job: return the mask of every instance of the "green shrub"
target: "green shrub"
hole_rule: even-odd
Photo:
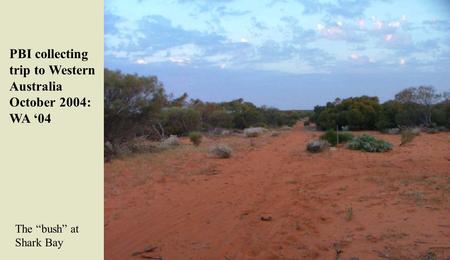
[[[392,149],[392,144],[384,140],[375,138],[375,137],[365,134],[364,135],[355,137],[348,144],[348,148],[350,149],[357,150],[361,150],[367,152],[384,152]]]
[[[191,131],[199,130],[201,126],[201,117],[200,113],[196,110],[191,108],[177,107],[171,107],[169,108],[164,108],[161,113],[162,119],[162,124],[166,132],[173,135],[184,136],[188,134]]]
[[[189,135],[189,137],[191,141],[195,146],[199,146],[202,140],[202,136],[201,133],[197,132],[190,132]]]
[[[353,135],[351,133],[341,132],[337,135],[336,131],[332,130],[329,130],[324,134],[320,136],[320,139],[328,141],[332,146],[336,146],[337,142],[337,138],[339,135],[339,143],[345,143],[352,140],[353,139]]]

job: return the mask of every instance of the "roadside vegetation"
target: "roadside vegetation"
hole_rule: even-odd
[[[362,97],[353,97],[341,100],[337,98],[334,102],[329,102],[324,106],[315,106],[313,115],[310,119],[315,123],[319,130],[340,129],[346,128],[349,130],[379,130],[381,131],[394,128],[409,128],[419,126],[426,128],[434,128],[441,129],[450,128],[450,94],[447,92],[439,93],[431,86],[419,86],[405,89],[396,94],[394,99],[380,104],[378,97],[360,96]]]
[[[353,136],[351,133],[345,132],[337,132],[333,130],[328,130],[328,131],[319,137],[321,138],[319,139],[328,141],[332,146],[336,146],[338,143],[345,143],[352,140]]]
[[[380,139],[378,139],[370,135],[364,134],[362,136],[358,136],[353,138],[348,144],[348,148],[354,150],[361,150],[367,152],[385,152],[391,150],[393,146],[392,144],[384,140]]]
[[[319,139],[311,143],[308,150],[315,152],[327,150],[330,145],[335,146],[339,143],[347,143],[349,148],[375,152],[391,150],[392,145],[386,142],[367,135],[356,137],[345,131],[378,130],[388,133],[401,134],[401,145],[411,142],[416,134],[407,129],[423,129],[429,134],[450,128],[450,108],[449,93],[439,93],[431,86],[410,87],[396,94],[394,99],[380,104],[378,97],[363,96],[338,99],[323,106],[315,106],[314,111],[286,110],[263,106],[259,107],[252,103],[241,99],[224,102],[207,102],[197,99],[190,99],[186,93],[178,97],[166,93],[163,84],[154,76],[138,76],[105,69],[104,104],[104,125],[105,155],[106,160],[122,154],[140,152],[151,152],[180,145],[179,136],[188,136],[194,146],[200,146],[204,135],[223,135],[235,132],[243,133],[246,137],[255,138],[270,130],[273,136],[278,136],[282,130],[288,130],[301,119],[306,119],[303,124],[309,129],[327,130]]]
[[[165,139],[172,135],[181,136],[187,136],[192,132],[218,132],[223,133],[225,129],[243,129],[255,127],[271,127],[292,126],[299,120],[308,116],[311,112],[294,110],[286,111],[264,106],[259,107],[242,99],[238,99],[227,102],[206,102],[196,99],[189,99],[187,94],[175,97],[166,93],[163,84],[154,76],[142,76],[126,74],[119,71],[104,70],[105,79],[104,86],[104,120],[105,158],[111,158],[119,154],[119,149],[133,140],[141,137],[156,141]],[[254,136],[259,134],[258,130],[249,134]],[[194,137],[194,144],[198,143],[198,139]]]

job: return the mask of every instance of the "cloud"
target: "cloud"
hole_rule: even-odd
[[[304,45],[311,42],[315,41],[317,38],[316,32],[314,30],[310,29],[306,29],[300,25],[300,22],[295,17],[289,16],[283,16],[280,20],[286,25],[285,28],[290,31],[289,32],[288,38],[291,38],[294,43]]]
[[[193,30],[186,30],[178,26],[174,26],[167,18],[160,16],[148,16],[141,19],[139,23],[139,27],[137,35],[140,35],[136,48],[140,50],[146,49],[151,50],[158,50],[165,49],[186,44],[194,44],[206,48],[215,47],[213,46],[219,45],[226,41],[226,37],[215,33],[209,33]]]
[[[256,7],[250,11],[244,9],[249,7],[239,1],[222,0],[214,1],[173,0],[168,2],[168,10],[179,10],[180,6],[190,12],[194,10],[195,16],[177,17],[168,11],[149,11],[146,17],[128,17],[116,15],[121,12],[119,8],[105,10],[105,60],[108,64],[114,62],[136,66],[163,66],[201,68],[213,68],[223,70],[260,70],[301,74],[306,73],[331,73],[385,71],[402,67],[409,70],[415,69],[432,71],[433,66],[437,69],[449,63],[448,58],[450,51],[450,37],[446,32],[450,31],[450,22],[444,19],[421,20],[407,12],[408,18],[402,13],[369,17],[364,14],[373,1],[366,0],[360,1],[343,0],[329,1],[269,0],[257,6],[277,5],[282,7],[303,5],[307,17],[299,15],[284,15],[275,11],[272,18],[260,13]]]
[[[365,10],[370,6],[373,0],[338,0],[334,2],[327,2],[323,3],[319,1],[315,0],[296,0],[303,5],[303,14],[315,14],[323,12],[331,16],[339,16],[343,17],[350,18],[358,17],[363,15]]]
[[[432,20],[427,20],[422,22],[422,23],[426,28],[427,29],[432,29],[437,31],[448,32],[450,31],[450,21],[446,20],[442,20],[434,19]]]
[[[115,15],[111,12],[107,10],[106,10],[104,14],[104,30],[105,34],[114,34],[118,32],[118,29],[116,25],[121,21],[124,20],[119,16]]]
[[[223,15],[238,16],[246,14],[249,11],[244,11],[228,10],[226,6],[226,5],[235,1],[236,0],[216,0],[212,1],[202,0],[177,0],[175,1],[181,4],[185,4],[194,6],[198,11],[202,13],[207,12],[212,13],[210,12],[215,12],[215,14]]]
[[[200,57],[204,54],[204,51],[199,47],[194,44],[186,44],[184,45],[178,46],[163,50],[155,52],[150,55],[133,55],[136,56],[141,56],[134,61],[138,64],[144,64],[166,62],[171,62],[180,65],[184,65],[191,64],[192,60],[196,59]]]

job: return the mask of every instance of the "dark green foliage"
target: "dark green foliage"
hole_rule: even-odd
[[[338,138],[336,131],[332,130],[328,130],[328,131],[319,137],[321,138],[319,139],[328,141],[332,146],[336,146],[337,142],[337,136]],[[343,132],[339,132],[339,143],[345,143],[351,140],[352,140],[353,136],[351,133]]]
[[[251,127],[278,127],[286,125],[292,126],[302,118],[308,116],[307,112],[290,110],[292,111],[285,111],[274,108],[262,107],[258,107],[250,102],[247,102],[242,99],[238,99],[229,102],[213,103],[207,102],[203,102],[199,100],[192,100],[189,106],[190,107],[200,112],[202,121],[202,128],[206,130],[215,128],[238,129],[243,129]]]
[[[450,94],[446,92],[439,94],[432,86],[421,86],[417,87],[408,88],[396,94],[395,99],[386,102],[380,105],[377,97],[370,97],[364,96],[353,98],[348,98],[343,100],[337,99],[333,102],[329,102],[324,106],[316,106],[310,120],[315,123],[320,130],[336,129],[338,127],[348,126],[350,130],[370,130],[377,129],[382,131],[387,129],[403,127],[425,126],[430,127],[439,126],[450,127],[450,111],[449,98]]]
[[[198,132],[190,132],[189,135],[189,137],[191,141],[195,146],[199,146],[201,144],[202,138],[202,134]]]
[[[438,126],[448,127],[446,128],[450,129],[450,100],[447,100],[437,104],[433,107],[432,114],[433,123],[434,123]]]
[[[412,87],[405,89],[401,91],[395,95],[395,99],[403,104],[412,105],[416,105],[413,107],[415,115],[418,115],[420,123],[425,126],[432,126],[432,117],[433,105],[437,103],[444,97],[448,94],[445,93],[441,94],[437,92],[435,88],[431,86],[420,86],[418,87]]]
[[[376,124],[376,128],[379,130],[383,130],[392,128],[396,128],[398,127],[396,117],[402,110],[403,108],[401,103],[397,101],[388,101],[382,104],[379,112],[379,116]]]
[[[348,148],[354,150],[361,150],[367,152],[383,152],[388,151],[392,149],[392,144],[384,140],[375,138],[375,137],[365,134],[364,135],[355,137],[348,143]]]
[[[129,140],[137,136],[150,133],[151,126],[158,122],[161,109],[167,102],[167,100],[162,83],[154,76],[147,77],[134,75],[123,74],[118,71],[111,71],[105,68],[104,75],[104,129],[105,141],[109,141],[115,144]]]
[[[200,113],[196,110],[191,108],[177,107],[164,108],[161,114],[162,123],[166,132],[171,134],[178,135],[185,135],[192,131],[199,130],[201,125],[201,117]]]
[[[230,113],[224,110],[220,109],[221,110],[216,110],[211,113],[208,119],[209,126],[213,127],[214,128],[224,128],[228,129],[233,128],[233,115]]]
[[[315,114],[311,119],[317,124],[318,128],[323,130],[334,129],[338,127],[348,126],[350,130],[375,129],[375,126],[380,108],[379,102],[377,97],[361,96],[363,97],[348,98],[341,101],[330,102],[329,101],[325,107],[316,106],[314,110]]]

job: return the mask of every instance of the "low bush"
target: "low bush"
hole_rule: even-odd
[[[285,126],[280,127],[279,130],[282,131],[287,131],[292,130],[292,127],[288,126],[285,125]]]
[[[139,137],[134,139],[127,143],[128,149],[133,153],[147,153],[156,152],[160,150],[159,146],[154,142],[152,142],[148,140],[144,137]]]
[[[230,158],[232,153],[233,152],[231,148],[226,145],[222,144],[217,144],[213,146],[212,146],[210,150],[210,153],[215,156],[219,158]]]
[[[244,129],[244,133],[246,137],[257,137],[263,133],[264,132],[264,128],[260,127],[254,127],[250,128]]]
[[[375,137],[365,134],[364,135],[355,137],[348,144],[348,148],[350,149],[357,150],[361,150],[367,152],[383,152],[388,151],[392,149],[392,144],[384,140],[375,138]]]
[[[165,139],[162,141],[162,145],[167,147],[172,146],[176,146],[180,145],[180,142],[177,136],[175,135],[171,135],[169,138]]]
[[[303,124],[305,126],[309,126],[310,125],[310,121],[308,120],[306,121],[304,121]]]
[[[202,134],[198,132],[190,132],[189,135],[190,140],[195,146],[199,146],[202,141]]]
[[[404,145],[408,143],[412,142],[412,141],[418,134],[417,130],[415,131],[412,129],[403,129],[405,130],[401,131],[401,141],[400,146]]]
[[[308,143],[306,148],[308,152],[315,153],[321,152],[327,150],[330,146],[330,144],[325,140],[314,140]]]
[[[328,131],[322,135],[320,137],[321,140],[325,140],[329,142],[332,146],[336,146],[338,137],[339,137],[339,143],[345,143],[352,140],[353,139],[353,135],[350,133],[343,132],[339,132],[338,135],[335,130],[330,130]]]
[[[272,131],[271,135],[272,137],[276,137],[282,134],[280,133],[282,132],[276,131]]]

